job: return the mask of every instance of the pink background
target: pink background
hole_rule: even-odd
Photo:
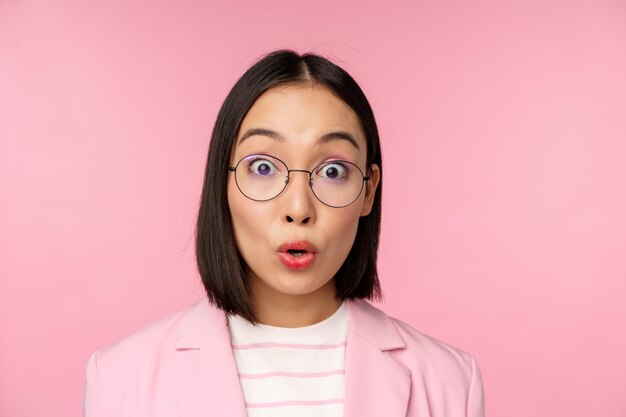
[[[476,355],[484,377],[487,413],[490,417],[626,416],[626,184],[626,4],[622,1],[567,1],[381,2],[380,7],[361,2],[227,2],[135,1],[102,2],[0,0],[0,416],[80,416],[86,359],[95,350],[113,343],[150,322],[192,303],[203,294],[194,261],[193,230],[210,134],[219,106],[236,79],[261,55],[280,46],[324,54],[351,72],[370,100],[380,127],[385,173],[380,271],[387,300],[380,307],[420,330]]]

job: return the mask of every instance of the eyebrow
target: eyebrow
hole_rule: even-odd
[[[344,140],[350,143],[358,150],[360,150],[359,144],[353,135],[345,131],[334,131],[325,134],[316,140],[316,144],[323,144],[338,140]],[[246,139],[254,135],[259,135],[268,137],[282,143],[286,142],[286,139],[279,133],[270,129],[260,128],[252,128],[247,130],[239,140],[239,145]]]

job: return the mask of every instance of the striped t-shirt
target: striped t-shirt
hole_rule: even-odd
[[[228,323],[234,355],[239,374],[239,378],[249,417],[339,417],[343,415],[345,351],[349,319],[345,300],[334,314],[326,319],[313,325],[295,328],[279,327],[261,324],[260,327],[254,327],[242,317],[228,315]]]

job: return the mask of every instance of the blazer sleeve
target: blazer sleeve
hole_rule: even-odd
[[[107,407],[107,400],[106,395],[101,378],[100,372],[98,368],[98,352],[94,352],[90,357],[86,366],[85,385],[83,393],[83,402],[82,409],[83,417],[111,417]]]
[[[485,417],[484,393],[482,375],[479,367],[474,357],[470,355],[471,363],[471,377],[467,402],[467,417]]]

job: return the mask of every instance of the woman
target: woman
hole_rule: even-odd
[[[472,355],[419,332],[406,323],[388,316],[366,300],[381,299],[376,263],[381,215],[382,165],[377,127],[369,103],[356,82],[342,69],[321,56],[278,49],[257,62],[234,84],[219,113],[212,134],[196,231],[196,252],[198,267],[207,295],[191,306],[155,322],[114,345],[93,353],[87,363],[84,413],[87,417],[194,416],[227,416],[482,417],[484,413],[481,373]]]

